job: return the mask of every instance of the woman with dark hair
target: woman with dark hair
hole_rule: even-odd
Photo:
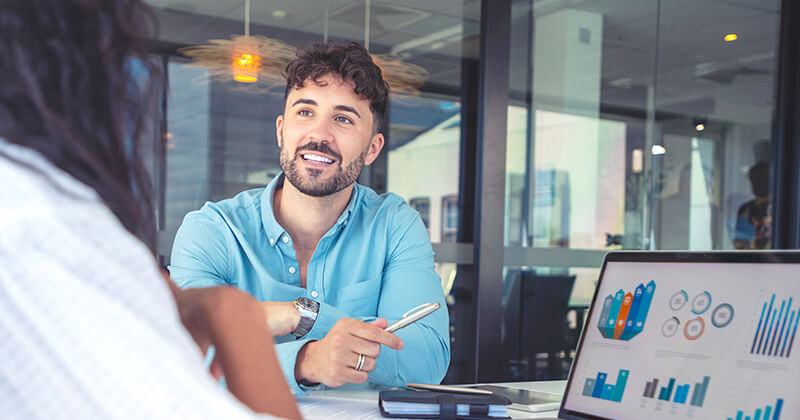
[[[275,357],[271,333],[259,304],[247,294],[228,287],[179,291],[160,271],[152,254],[156,243],[148,173],[142,162],[142,150],[153,130],[154,87],[160,83],[160,75],[148,58],[147,39],[152,39],[155,26],[152,12],[139,0],[1,0],[0,7],[0,180],[0,407],[3,419],[104,418],[251,418],[253,411],[293,418],[300,417]],[[203,368],[203,353],[212,344],[218,357],[211,370],[218,378],[224,370],[229,390],[241,403],[217,386]]]

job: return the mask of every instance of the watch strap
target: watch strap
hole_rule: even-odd
[[[296,329],[291,333],[298,338],[300,338],[304,336],[312,329],[317,317],[319,309],[319,303],[311,299],[303,297],[295,299],[294,304],[300,314],[300,320]]]

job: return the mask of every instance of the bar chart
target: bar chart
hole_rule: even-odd
[[[597,326],[604,337],[610,339],[627,341],[637,335],[643,330],[656,286],[655,282],[651,280],[647,285],[639,284],[633,292],[626,293],[622,288],[613,295],[609,295],[605,298],[600,318]]]
[[[797,309],[792,308],[794,298],[782,299],[779,305],[776,301],[776,294],[772,294],[771,298],[763,303],[762,310],[750,349],[750,354],[786,358],[790,356],[800,320],[800,314]]]
[[[768,405],[763,408],[756,409],[753,415],[745,415],[744,410],[738,410],[735,417],[728,417],[727,420],[779,420],[783,404],[783,399],[778,398],[774,406],[775,407]]]
[[[678,404],[686,404],[688,399],[689,405],[697,407],[703,407],[707,390],[711,379],[709,376],[705,376],[701,382],[695,382],[689,398],[689,395],[691,387],[689,383],[676,386],[677,380],[671,377],[668,381],[661,381],[662,384],[666,383],[666,386],[661,386],[660,391],[658,387],[660,380],[657,378],[647,382],[644,390],[643,397],[648,398],[655,399],[657,390],[659,390],[657,400],[665,401],[671,401]]]
[[[629,370],[619,370],[615,384],[608,383],[608,374],[604,372],[598,372],[596,378],[586,378],[585,384],[583,390],[582,395],[595,398],[616,402],[621,402],[629,374]]]

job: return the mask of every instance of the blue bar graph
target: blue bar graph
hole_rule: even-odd
[[[601,398],[605,383],[607,375],[606,373],[600,372],[597,376],[592,394],[592,397]]]
[[[800,319],[800,312],[791,306],[796,303],[792,297],[782,300],[779,306],[776,300],[776,295],[772,294],[771,299],[763,304],[760,318],[751,345],[751,354],[778,357],[790,357],[792,347]]]
[[[783,399],[778,398],[776,402],[774,408],[774,412],[772,406],[766,406],[763,411],[763,418],[762,415],[762,409],[760,408],[756,409],[753,416],[745,415],[743,410],[738,410],[735,417],[727,417],[727,420],[774,420],[779,420],[782,409]]]
[[[689,395],[691,387],[690,384],[683,384],[676,387],[676,378],[670,378],[667,386],[660,388],[658,399],[664,401],[671,401],[678,404],[686,404],[688,399],[691,406],[702,407],[704,402],[706,393],[710,382],[710,376],[705,376],[702,382],[696,382],[689,400]],[[655,390],[659,381],[656,377],[651,381],[647,381],[643,396],[651,399],[655,397]]]
[[[599,372],[595,378],[586,378],[585,384],[582,393],[585,396],[616,402],[621,402],[626,385],[629,372],[628,370],[620,369],[617,376],[616,384],[607,383],[608,375],[604,372]]]
[[[676,382],[675,378],[670,378],[669,382],[667,386],[668,387],[663,387],[660,393],[659,399],[661,400],[668,401],[671,399],[674,388],[675,382]]]
[[[687,384],[685,385],[677,386],[676,393],[674,400],[675,403],[684,404],[685,404],[687,396],[688,396],[689,389],[689,385]]]

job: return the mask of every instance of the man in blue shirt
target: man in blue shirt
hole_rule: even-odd
[[[331,42],[300,47],[296,58],[286,67],[287,81],[284,113],[275,120],[282,172],[263,189],[250,190],[187,214],[175,238],[169,270],[174,281],[183,288],[228,284],[244,289],[262,301],[268,322],[277,339],[277,353],[288,382],[296,394],[303,394],[303,389],[320,383],[330,386],[367,382],[397,386],[410,382],[439,383],[449,364],[448,316],[439,277],[435,272],[431,242],[419,214],[393,193],[381,195],[355,183],[363,166],[371,164],[382,150],[384,138],[377,128],[385,113],[389,93],[380,71],[364,48],[355,43],[343,44]],[[437,301],[443,308],[392,335],[382,329],[419,305]]]

